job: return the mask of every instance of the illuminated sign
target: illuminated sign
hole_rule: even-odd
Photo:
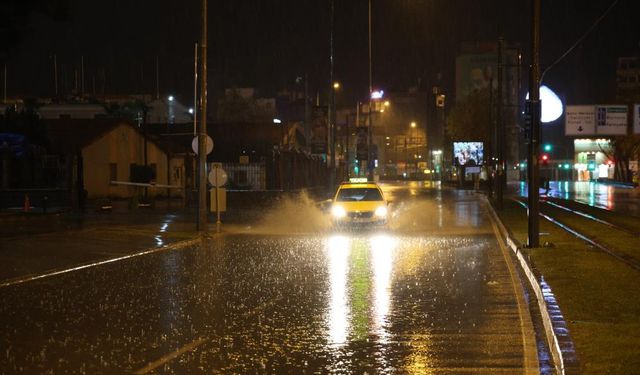
[[[366,178],[350,178],[349,181],[351,183],[367,183],[368,181],[368,179]]]
[[[454,156],[453,160],[455,166],[478,166],[483,164],[484,153],[483,146],[483,142],[453,142],[453,150]]]
[[[378,90],[380,91],[373,91],[371,94],[371,99],[382,99],[384,94],[384,91],[382,90]]]

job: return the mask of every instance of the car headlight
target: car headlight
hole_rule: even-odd
[[[375,216],[380,217],[386,217],[388,212],[387,207],[383,206],[379,206],[381,207],[376,208],[375,212]]]
[[[334,218],[342,218],[346,216],[346,212],[344,208],[343,207],[338,205],[334,205],[333,207],[332,205],[331,211]]]

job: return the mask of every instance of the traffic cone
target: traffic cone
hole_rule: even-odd
[[[30,201],[28,195],[29,194],[25,194],[24,199],[24,212],[29,212],[31,208]]]

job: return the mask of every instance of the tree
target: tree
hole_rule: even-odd
[[[484,142],[484,150],[492,150],[494,129],[492,125],[490,108],[491,110],[489,91],[487,88],[480,90],[475,90],[461,100],[456,103],[450,112],[447,119],[446,129],[450,138],[455,141],[479,141]]]
[[[271,122],[275,112],[275,108],[267,108],[260,104],[258,100],[250,97],[243,97],[237,89],[229,91],[224,97],[219,100],[217,111],[217,121],[229,123],[235,122],[240,123],[258,123]]]
[[[633,176],[632,172],[629,167],[629,161],[632,159],[637,158],[640,151],[640,135],[627,135],[625,136],[616,136],[611,139],[610,148],[606,148],[600,147],[601,150],[609,159],[614,161],[615,170],[614,171],[614,178],[616,181],[627,182],[632,182]]]

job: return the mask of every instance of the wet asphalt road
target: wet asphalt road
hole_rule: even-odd
[[[386,187],[396,214],[389,229],[335,233],[327,228],[321,211],[305,202],[284,202],[281,210],[265,214],[265,222],[231,227],[199,246],[159,252],[0,289],[0,373],[192,373],[458,373],[462,372],[523,373],[526,363],[538,365],[530,345],[522,344],[534,335],[521,311],[508,267],[488,216],[476,194],[469,192],[441,191],[415,185]]]

